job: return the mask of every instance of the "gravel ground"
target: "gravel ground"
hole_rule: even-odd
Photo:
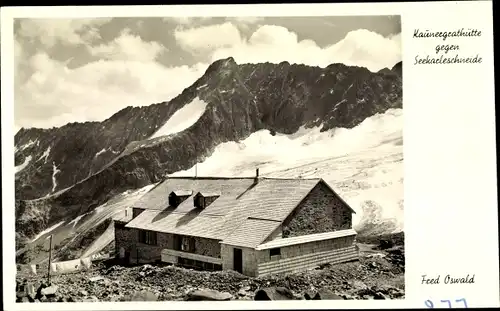
[[[215,272],[199,271],[171,266],[146,265],[131,267],[115,266],[107,267],[102,263],[94,265],[90,270],[69,274],[52,276],[51,281],[57,288],[54,294],[35,293],[28,297],[18,294],[18,301],[32,302],[45,301],[90,301],[171,300],[185,300],[195,290],[213,290],[230,294],[231,300],[253,300],[258,289],[273,287],[285,287],[293,293],[295,299],[303,299],[305,293],[326,289],[344,299],[404,299],[404,246],[399,245],[386,250],[379,250],[369,245],[360,245],[360,260],[331,266],[327,265],[317,269],[293,274],[268,276],[255,278],[242,275],[233,271],[221,271]],[[17,280],[18,284],[32,284],[35,292],[46,279],[43,270],[39,270],[41,274],[37,276],[18,272]],[[18,292],[23,292],[21,285]]]

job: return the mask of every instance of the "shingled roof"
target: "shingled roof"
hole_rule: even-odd
[[[125,227],[168,233],[202,237],[220,240],[224,244],[226,239],[233,244],[239,241],[239,237],[229,237],[239,233],[251,231],[253,225],[260,232],[250,241],[245,241],[244,246],[253,247],[259,244],[276,229],[310,192],[317,184],[324,181],[320,178],[306,179],[246,178],[182,177],[169,177],[143,196],[134,206],[145,209],[142,213],[128,223]],[[217,199],[204,209],[199,209],[193,205],[193,197],[197,192],[221,194]],[[193,195],[175,207],[170,207],[168,203],[168,196],[172,191],[191,189]]]

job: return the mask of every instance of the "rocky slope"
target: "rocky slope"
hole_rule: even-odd
[[[401,64],[374,74],[365,68],[333,64],[325,68],[291,65],[286,62],[278,64],[236,64],[232,58],[215,61],[200,79],[171,101],[143,107],[125,108],[103,122],[71,123],[60,128],[44,129],[21,129],[15,136],[16,151],[15,155],[16,167],[24,163],[16,175],[16,242],[20,248],[28,238],[63,219],[71,219],[88,212],[117,194],[157,182],[166,174],[188,169],[211,154],[216,146],[224,142],[241,140],[258,130],[267,129],[273,132],[288,134],[296,132],[301,126],[312,127],[321,125],[323,131],[336,127],[352,128],[368,117],[391,108],[402,108]],[[203,100],[207,105],[205,111],[192,126],[176,134],[149,139],[173,114],[194,100]]]
[[[97,264],[89,270],[70,274],[53,276],[51,279],[53,286],[57,286],[56,292],[50,296],[38,295],[31,290],[31,297],[24,297],[22,289],[18,290],[18,300],[27,302],[46,301],[73,301],[78,302],[158,300],[162,301],[175,300],[191,300],[194,291],[203,291],[214,296],[213,290],[223,300],[258,300],[255,295],[262,289],[271,289],[284,288],[290,295],[280,299],[309,299],[317,293],[326,290],[331,294],[321,299],[360,299],[404,299],[405,295],[404,270],[404,244],[398,239],[390,248],[375,244],[374,245],[360,244],[360,260],[331,266],[326,265],[313,270],[293,274],[267,276],[255,278],[242,275],[233,271],[207,272],[169,266],[157,266],[147,265],[128,267],[113,265],[109,267],[103,263]],[[46,282],[45,275],[20,274],[16,275],[18,284],[32,284],[33,289]]]

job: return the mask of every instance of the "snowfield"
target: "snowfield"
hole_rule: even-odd
[[[84,214],[78,216],[70,221],[62,221],[44,230],[35,236],[30,242],[33,243],[39,243],[41,238],[53,235],[54,246],[65,241],[68,237],[72,237],[70,243],[82,235],[96,227],[108,219],[115,219],[124,217],[127,209],[131,207],[133,203],[148,191],[153,188],[156,184],[152,184],[138,189],[126,191],[117,195],[105,203],[97,207],[93,210]],[[107,230],[92,242],[84,251],[82,257],[89,256],[98,252],[114,240],[114,227],[110,226]],[[41,263],[49,259],[45,256]]]
[[[211,156],[197,166],[198,176],[254,176],[255,168],[259,167],[262,176],[284,178],[322,178],[335,188],[338,192],[356,212],[353,218],[353,225],[359,231],[368,230],[386,233],[402,231],[404,227],[403,194],[403,145],[402,141],[403,117],[403,109],[391,109],[383,114],[374,115],[352,129],[338,128],[320,133],[321,126],[307,129],[303,127],[291,135],[278,134],[274,136],[267,130],[257,131],[241,142],[228,142],[219,145]],[[194,167],[188,170],[175,173],[171,176],[194,176]]]
[[[101,154],[106,152],[108,150],[106,149],[103,148],[103,149],[96,153],[94,157],[95,158],[96,158]]]
[[[150,139],[173,134],[180,132],[188,128],[194,124],[203,114],[207,106],[207,103],[197,97],[193,101],[187,104],[173,114],[162,127],[159,128],[150,138]]]
[[[57,223],[50,227],[37,234],[31,241],[31,242],[35,242],[36,241],[43,236],[48,234],[55,230],[57,228],[61,226],[65,221],[60,221],[62,222]]]

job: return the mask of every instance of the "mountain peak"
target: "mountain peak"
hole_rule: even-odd
[[[218,70],[226,68],[232,68],[235,66],[237,66],[237,64],[233,57],[229,57],[224,59],[219,59],[215,61],[211,64],[207,70],[208,71]]]

